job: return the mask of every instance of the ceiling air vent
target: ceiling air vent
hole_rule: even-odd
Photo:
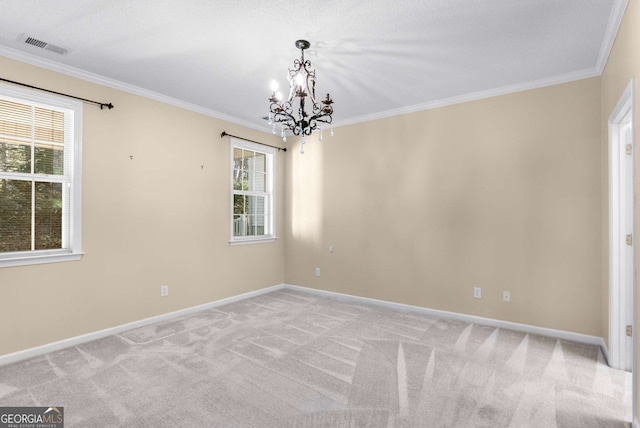
[[[46,42],[26,35],[27,34],[21,34],[18,38],[18,40],[26,44],[42,49],[61,55],[66,55],[69,53],[69,49]]]

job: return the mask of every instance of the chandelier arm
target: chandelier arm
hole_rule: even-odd
[[[313,115],[310,119],[310,121],[314,120],[315,121],[320,121],[326,123],[331,123],[332,119],[333,108],[330,106],[325,106],[324,108],[320,109],[318,113]]]
[[[283,123],[288,126],[296,121],[292,113],[292,109],[291,105],[287,102],[284,103],[272,102],[270,106],[270,111],[273,115],[272,120],[274,122]]]
[[[293,116],[286,114],[279,114],[275,116],[274,115],[273,122],[284,124],[283,125],[286,127],[291,129],[295,124],[295,119]]]
[[[276,114],[283,112],[287,113],[286,114],[291,116],[293,113],[293,109],[292,105],[288,101],[283,103],[272,101],[270,108],[271,113]]]

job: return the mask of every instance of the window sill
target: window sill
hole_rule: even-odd
[[[81,253],[63,253],[57,254],[35,255],[23,255],[5,258],[0,258],[0,268],[5,267],[10,267],[30,265],[74,261],[80,260],[85,253],[79,252]]]
[[[229,243],[232,246],[252,244],[271,243],[277,241],[277,237],[266,237],[262,238],[240,239],[230,240]]]

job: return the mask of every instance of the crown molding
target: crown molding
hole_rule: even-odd
[[[395,109],[380,112],[372,114],[336,122],[334,127],[350,125],[392,117],[431,109],[449,106],[473,101],[535,89],[576,81],[599,76],[601,74],[595,69],[586,69],[579,71],[565,74],[501,87],[488,90],[475,92],[452,97]]]
[[[615,0],[608,22],[598,56],[596,60],[595,67],[599,75],[602,74],[607,63],[623,18],[625,12],[628,4],[628,0]]]
[[[345,126],[387,118],[437,108],[534,89],[600,76],[604,70],[628,4],[628,0],[615,0],[611,12],[600,49],[593,68],[550,77],[452,97],[384,111],[334,122],[334,127]],[[7,47],[0,46],[0,55],[36,66],[122,91],[158,101],[170,105],[198,113],[262,132],[268,133],[264,126],[209,109],[152,91],[63,64]]]
[[[256,130],[266,132],[264,128],[250,122],[187,102],[113,79],[50,60],[7,47],[0,46],[0,55],[8,58],[59,73],[111,88],[157,101],[180,108],[201,114]]]

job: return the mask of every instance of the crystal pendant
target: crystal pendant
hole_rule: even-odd
[[[301,140],[301,145],[300,154],[304,154],[304,151],[305,137],[303,133]]]
[[[285,128],[283,124],[281,130],[281,135],[283,142],[285,142],[287,141]]]
[[[334,135],[334,133],[333,124],[330,129],[330,136],[333,137]]]
[[[270,124],[270,126],[273,122],[273,114],[271,113],[269,113],[268,118],[268,124]]]
[[[273,123],[272,130],[272,134],[274,134],[275,136],[276,132],[276,125],[277,124]]]
[[[320,127],[319,129],[319,141],[322,141],[323,139],[322,129]]]

